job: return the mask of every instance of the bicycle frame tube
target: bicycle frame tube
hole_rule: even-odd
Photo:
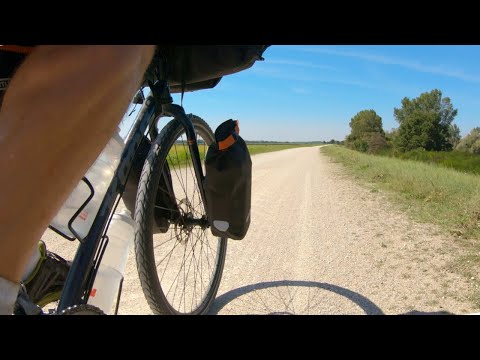
[[[90,281],[93,268],[94,259],[106,228],[118,194],[122,193],[129,173],[133,163],[134,157],[149,123],[153,116],[156,108],[153,97],[149,96],[146,100],[138,116],[139,121],[137,121],[127,141],[127,144],[122,154],[120,164],[115,173],[90,230],[83,243],[80,244],[67,277],[57,310],[59,312],[71,306],[84,303],[88,300],[88,295],[82,300],[86,292],[90,291],[92,284]]]

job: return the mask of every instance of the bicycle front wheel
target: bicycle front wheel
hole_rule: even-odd
[[[207,312],[216,295],[222,275],[226,253],[227,239],[213,236],[206,223],[206,210],[200,195],[199,184],[195,174],[184,128],[179,121],[174,119],[165,126],[154,142],[145,163],[140,180],[136,204],[135,219],[137,224],[135,235],[135,247],[137,266],[143,291],[150,307],[155,314],[203,314]],[[208,147],[214,140],[214,135],[208,124],[198,117],[190,114],[195,129],[200,156],[203,164]],[[158,231],[158,210],[170,215],[168,221],[163,218],[162,231]],[[169,207],[168,202],[158,200],[160,192],[171,194],[172,203]],[[165,182],[165,170],[170,172],[169,180]]]

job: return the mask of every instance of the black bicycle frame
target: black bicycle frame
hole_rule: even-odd
[[[194,168],[195,175],[198,183],[202,200],[206,208],[206,198],[202,184],[204,177],[195,133],[192,121],[186,114],[182,107],[171,103],[161,103],[155,96],[156,91],[152,91],[153,96],[149,96],[144,103],[128,139],[121,158],[120,164],[116,171],[89,232],[80,244],[67,277],[57,310],[59,312],[72,306],[87,303],[93,284],[105,248],[108,244],[108,239],[105,235],[115,208],[117,197],[123,193],[133,162],[136,153],[147,129],[151,125],[161,116],[171,116],[180,121],[185,130]],[[168,91],[166,83],[157,86]],[[158,116],[154,116],[160,105],[161,109]]]

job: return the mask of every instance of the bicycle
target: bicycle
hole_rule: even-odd
[[[210,233],[206,209],[206,196],[203,188],[204,172],[202,165],[201,151],[204,159],[207,147],[215,141],[213,131],[203,119],[191,114],[187,115],[182,107],[173,103],[165,71],[166,65],[159,60],[153,79],[149,79],[144,83],[132,102],[142,105],[126,143],[120,162],[86,238],[76,237],[81,242],[72,263],[57,308],[51,313],[60,314],[104,314],[101,310],[87,303],[105,250],[108,244],[107,230],[119,203],[132,168],[135,155],[147,133],[150,137],[152,144],[143,168],[137,195],[135,210],[135,255],[142,288],[150,307],[155,314],[205,314],[216,296],[221,279],[226,255],[227,238],[216,238]],[[174,200],[175,206],[160,209],[168,212],[168,229],[160,231],[163,235],[154,235],[155,209],[159,207],[156,202],[162,177],[172,179],[162,191]],[[45,314],[41,308],[23,299],[21,305],[25,314]],[[69,222],[70,231],[75,234],[72,223],[89,201],[90,196]],[[174,117],[158,132],[157,125],[161,117]],[[170,232],[170,238],[158,244],[157,238]],[[120,283],[115,312],[117,314],[122,289]],[[148,86],[152,94],[145,99],[142,90]],[[167,269],[171,262],[181,265]],[[84,177],[91,191],[93,197],[94,189]],[[168,252],[165,245],[171,245]],[[174,255],[175,249],[180,250]]]

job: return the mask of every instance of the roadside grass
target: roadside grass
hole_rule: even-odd
[[[393,202],[398,204],[413,218],[421,222],[436,224],[457,237],[458,241],[466,250],[465,255],[456,256],[454,263],[450,264],[451,269],[461,273],[477,285],[471,300],[475,302],[476,306],[480,308],[480,283],[478,277],[480,266],[480,175],[462,172],[439,165],[411,160],[365,154],[339,146],[332,145],[320,148],[320,151],[335,161],[344,165],[348,172],[365,185],[369,186],[373,191],[384,190]]]

